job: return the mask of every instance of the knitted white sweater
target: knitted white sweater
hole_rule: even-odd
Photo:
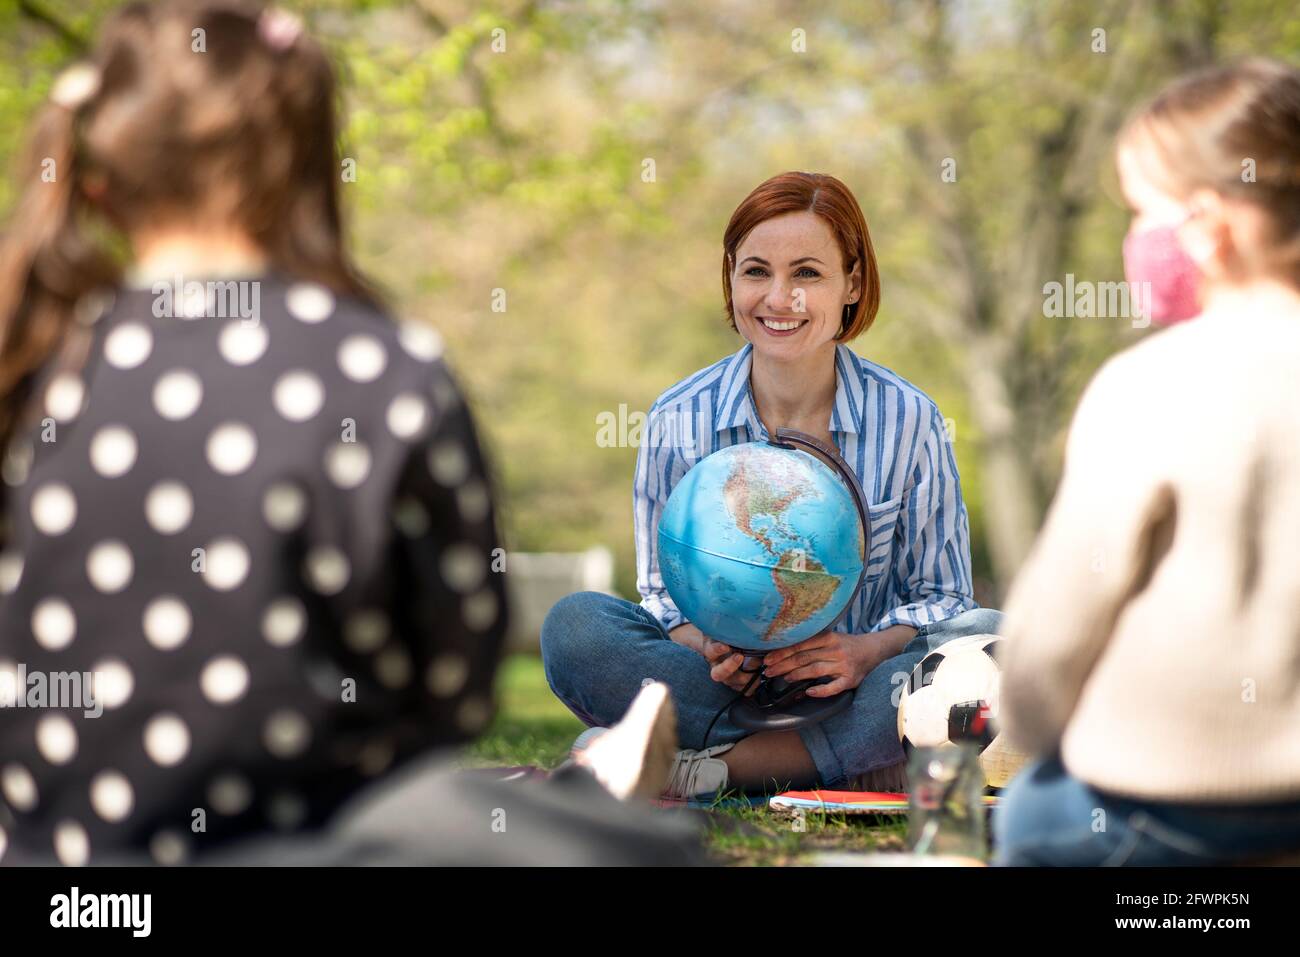
[[[1254,312],[1223,308],[1154,335],[1106,362],[1084,393],[1069,434],[1063,478],[1038,540],[1008,595],[1000,720],[1009,741],[1038,754],[1058,747],[1070,773],[1101,789],[1135,797],[1186,802],[1261,802],[1300,797],[1300,310],[1284,297],[1257,302]]]

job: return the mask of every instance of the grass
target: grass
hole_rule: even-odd
[[[585,727],[552,692],[547,683],[540,658],[531,655],[517,654],[506,658],[496,677],[500,708],[494,722],[469,750],[466,762],[477,765],[533,765],[552,769],[564,760],[574,739]]]
[[[850,816],[812,812],[800,817],[760,807],[716,807],[704,812],[708,819],[706,842],[711,855],[721,863],[736,865],[778,865],[808,863],[817,852],[847,852],[902,849],[906,825],[902,819],[885,816]],[[549,690],[539,658],[529,655],[514,655],[506,659],[498,676],[499,712],[492,725],[466,753],[466,764],[477,766],[506,765],[534,765],[551,769],[563,761],[574,738],[585,727]]]

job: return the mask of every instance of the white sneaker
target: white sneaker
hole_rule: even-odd
[[[662,797],[672,799],[683,799],[712,794],[725,788],[728,782],[729,770],[725,762],[714,757],[731,749],[735,743],[727,743],[702,750],[680,750],[676,753],[668,781]]]
[[[570,758],[575,758],[592,743],[594,739],[607,732],[609,728],[598,726],[594,726],[588,728],[579,734],[571,746],[570,753]]]
[[[654,682],[642,688],[621,721],[609,729],[592,728],[580,735],[573,748],[573,760],[588,769],[610,793],[621,800],[636,798],[653,799],[659,795],[673,765],[673,756],[677,743],[675,710],[667,684]]]

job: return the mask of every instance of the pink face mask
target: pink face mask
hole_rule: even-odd
[[[1125,238],[1122,249],[1126,278],[1130,284],[1143,283],[1148,317],[1158,325],[1169,325],[1196,317],[1201,311],[1198,294],[1201,275],[1198,268],[1179,243],[1175,226],[1163,226],[1128,234]]]

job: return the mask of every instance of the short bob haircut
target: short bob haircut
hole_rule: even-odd
[[[738,246],[751,231],[762,222],[785,214],[808,211],[816,214],[828,223],[841,251],[844,271],[848,275],[859,262],[864,263],[862,296],[848,307],[835,341],[849,341],[867,331],[873,322],[880,303],[880,283],[878,269],[865,217],[853,194],[840,180],[825,174],[802,172],[786,172],[771,178],[754,189],[734,211],[725,231],[722,276],[727,321],[736,332],[731,281],[731,268]]]

